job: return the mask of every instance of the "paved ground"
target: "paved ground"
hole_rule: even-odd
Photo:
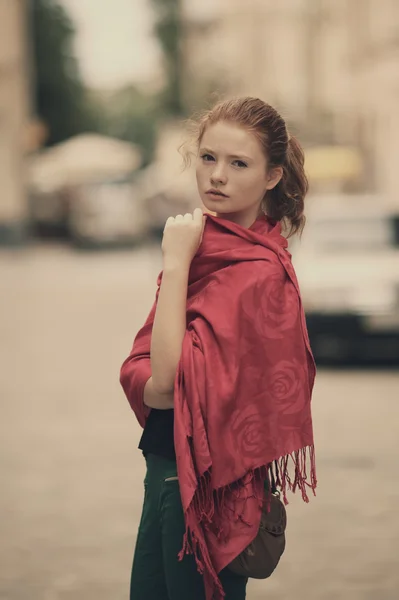
[[[130,349],[133,336],[146,315],[154,295],[154,279],[159,269],[159,256],[155,249],[92,255],[80,254],[54,246],[14,254],[0,253],[0,368],[1,421],[0,426],[0,600],[127,600],[130,565],[142,500],[143,461],[136,447],[140,431],[118,384],[119,366]],[[276,574],[267,582],[250,582],[248,600],[397,600],[399,596],[399,465],[399,372],[319,372],[314,398],[314,416],[318,450],[319,494],[309,505],[303,505],[296,497],[289,507],[289,534],[286,555]]]

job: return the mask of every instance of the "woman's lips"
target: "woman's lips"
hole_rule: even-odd
[[[205,194],[217,201],[218,199],[219,201],[225,198],[229,198],[225,194],[219,193],[213,191],[209,191]]]

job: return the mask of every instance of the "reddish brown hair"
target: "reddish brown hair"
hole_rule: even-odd
[[[304,208],[304,199],[308,190],[308,182],[304,169],[304,153],[300,144],[297,139],[289,134],[284,120],[274,108],[260,99],[249,97],[244,97],[219,102],[212,108],[203,113],[196,122],[196,129],[195,136],[198,146],[207,127],[220,121],[226,121],[241,125],[256,135],[262,146],[269,168],[282,167],[283,173],[282,178],[275,188],[267,192],[263,200],[263,209],[270,218],[277,221],[282,221],[289,229],[289,236],[302,231],[305,223]]]

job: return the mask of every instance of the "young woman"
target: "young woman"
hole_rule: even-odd
[[[137,539],[131,579],[130,600],[244,600],[248,578],[235,574],[228,566],[250,543],[258,533],[265,486],[276,485],[287,503],[286,490],[300,489],[303,499],[308,502],[307,487],[314,491],[316,484],[310,403],[315,373],[298,286],[281,226],[288,226],[290,235],[301,231],[304,223],[304,200],[307,190],[303,152],[297,140],[289,135],[283,118],[270,106],[257,98],[241,98],[219,103],[199,119],[197,137],[198,150],[196,174],[200,199],[212,215],[199,210],[167,219],[162,242],[163,262],[155,303],[121,370],[121,384],[143,430],[140,446],[147,462],[143,511]]]

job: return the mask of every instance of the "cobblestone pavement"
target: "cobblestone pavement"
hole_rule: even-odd
[[[143,459],[136,448],[140,431],[118,384],[119,366],[131,348],[132,338],[146,316],[154,296],[154,281],[160,267],[159,253],[154,246],[125,252],[83,254],[56,245],[0,254],[0,340],[0,389],[1,411],[0,436],[0,600],[127,600],[131,560],[142,500]],[[252,581],[248,588],[248,600],[397,600],[399,596],[399,441],[399,372],[319,371],[314,397],[314,417],[317,447],[319,488],[317,497],[306,506],[295,496],[290,504],[287,552],[278,570],[269,582]]]

